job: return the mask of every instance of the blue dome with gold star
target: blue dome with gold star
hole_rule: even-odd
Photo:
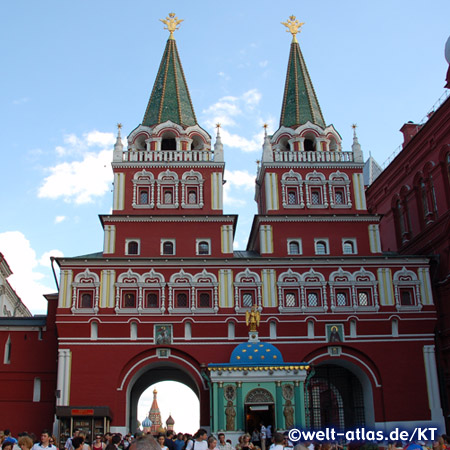
[[[230,360],[230,364],[239,365],[258,365],[283,364],[284,362],[281,352],[272,344],[265,342],[245,342],[236,346],[231,355]]]
[[[150,428],[152,426],[152,422],[151,421],[147,416],[142,423],[142,427],[146,428]]]

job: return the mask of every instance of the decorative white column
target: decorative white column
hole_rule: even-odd
[[[445,424],[441,405],[436,363],[435,352],[435,345],[425,345],[423,348],[425,368],[427,386],[429,406],[431,413],[431,421],[439,427],[441,431],[445,430]]]
[[[57,384],[57,389],[59,392],[59,397],[56,401],[57,406],[69,406],[70,391],[69,393],[70,387],[71,355],[71,351],[68,349],[58,349],[58,361]]]

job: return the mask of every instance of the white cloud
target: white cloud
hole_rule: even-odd
[[[56,216],[55,219],[55,223],[59,223],[63,222],[66,218],[65,216]]]
[[[72,202],[80,204],[93,202],[95,197],[100,197],[109,192],[112,179],[112,172],[110,166],[112,158],[112,146],[115,141],[114,133],[106,133],[95,130],[84,134],[81,138],[72,133],[64,136],[64,146],[58,146],[54,149],[59,156],[77,160],[66,161],[46,169],[49,174],[43,181],[37,194],[41,198],[57,199],[62,198],[67,202]],[[95,151],[96,146],[99,150]]]
[[[36,254],[30,243],[22,233],[18,231],[11,231],[0,233],[0,250],[4,256],[13,273],[8,279],[9,282],[18,295],[31,311],[35,313],[45,313],[47,309],[47,302],[42,295],[56,291],[56,287],[48,287],[40,281],[46,276],[37,270],[39,263],[37,259]]]
[[[237,134],[233,134],[224,129],[222,127],[220,133],[222,141],[224,145],[229,147],[238,148],[245,152],[252,152],[261,151],[263,140],[259,139],[259,135],[255,135],[251,140]]]
[[[252,89],[244,93],[242,97],[246,104],[248,106],[253,108],[255,106],[259,103],[262,97],[261,93],[256,89]]]
[[[255,187],[255,175],[249,173],[248,171],[238,170],[233,171],[225,170],[224,179],[232,186],[242,187],[247,190],[253,190]]]
[[[50,258],[53,257],[62,257],[65,255],[59,250],[55,249],[44,253],[38,261],[40,265],[49,268],[51,268],[51,262]]]
[[[267,67],[268,63],[268,60],[262,60],[264,61],[260,61],[259,64],[260,67]]]

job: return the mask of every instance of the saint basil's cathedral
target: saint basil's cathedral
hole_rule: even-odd
[[[124,147],[120,128],[111,158],[114,181],[112,213],[99,215],[104,232],[103,252],[54,259],[61,269],[57,294],[48,295],[48,316],[0,318],[0,333],[3,365],[0,370],[0,399],[2,422],[17,433],[24,427],[36,433],[52,424],[63,442],[78,426],[89,433],[135,431],[138,425],[137,406],[141,394],[154,383],[167,380],[179,381],[193,390],[200,401],[200,426],[213,432],[224,431],[233,439],[263,422],[281,430],[297,427],[349,429],[358,426],[387,429],[395,425],[406,427],[436,425],[444,432],[445,397],[449,386],[449,331],[436,337],[436,329],[444,330],[450,316],[443,301],[449,295],[448,234],[450,195],[450,139],[448,98],[424,125],[406,126],[404,150],[386,171],[367,189],[364,177],[364,156],[355,131],[351,149],[344,149],[338,131],[325,121],[297,39],[301,25],[293,15],[284,24],[292,34],[279,128],[273,135],[265,134],[255,182],[256,211],[245,251],[232,250],[237,216],[223,213],[223,190],[226,155],[218,126],[214,141],[197,121],[173,33],[181,21],[172,13],[163,21],[170,33],[141,124],[130,133]],[[432,132],[437,159],[408,191],[391,183],[404,173],[395,169],[398,158]],[[433,240],[442,244],[426,250],[416,237],[437,226]],[[420,208],[408,208],[418,185]],[[410,158],[409,165],[425,163]],[[431,254],[443,251],[439,261]]]

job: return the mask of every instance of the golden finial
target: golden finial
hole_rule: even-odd
[[[287,21],[288,22],[281,22],[281,25],[282,24],[288,28],[285,32],[290,32],[293,36],[293,42],[297,42],[296,35],[298,33],[302,30],[299,29],[305,24],[299,22],[294,15],[291,15]]]
[[[182,19],[178,19],[178,17],[176,17],[175,13],[169,13],[168,17],[165,18],[167,19],[160,19],[160,21],[164,23],[167,26],[163,29],[167,29],[170,33],[169,39],[174,39],[173,36],[173,32],[178,29],[179,29],[179,24],[184,20]]]
[[[352,124],[353,131],[354,130],[357,128],[357,124],[356,123]]]
[[[120,123],[119,124],[118,122],[117,127],[119,130],[122,128],[122,124]]]
[[[220,128],[221,126],[221,124],[220,123],[216,123],[216,128]]]

